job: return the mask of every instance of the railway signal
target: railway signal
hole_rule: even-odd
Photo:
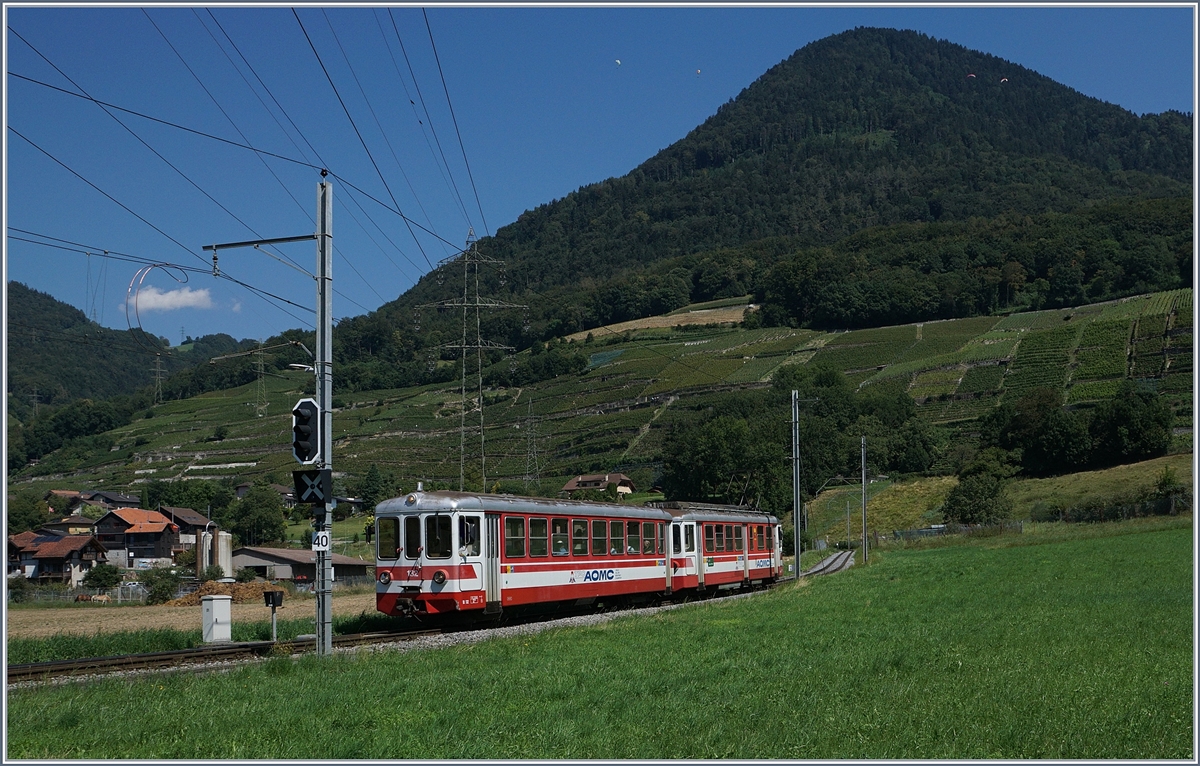
[[[294,458],[301,464],[310,465],[319,461],[321,457],[320,450],[321,443],[320,410],[315,399],[307,398],[297,402],[292,411],[292,424],[293,438],[292,445]]]

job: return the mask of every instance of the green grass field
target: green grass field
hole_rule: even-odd
[[[278,659],[224,673],[168,675],[9,691],[7,758],[252,759],[680,759],[918,759],[922,758],[1193,759],[1192,529],[1190,517],[1055,528],[1054,533],[973,540],[956,546],[876,553],[870,564],[748,599],[701,604],[648,616],[632,616],[587,628],[561,629],[427,651]]]

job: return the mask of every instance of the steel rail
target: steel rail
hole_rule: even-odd
[[[36,679],[49,679],[75,675],[163,668],[266,655],[278,650],[287,651],[290,655],[315,649],[315,636],[289,640],[225,643],[187,649],[137,654],[50,661],[7,665],[7,683]],[[440,628],[410,631],[351,634],[334,637],[334,646],[352,646],[361,644],[410,639],[443,633]]]

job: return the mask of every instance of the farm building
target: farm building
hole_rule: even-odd
[[[611,474],[583,475],[574,477],[565,484],[561,491],[569,496],[576,491],[591,490],[603,492],[611,485],[615,484],[618,495],[630,494],[636,491],[632,480],[627,476],[621,473],[609,473]]]
[[[255,547],[242,547],[233,551],[233,565],[235,569],[247,568],[264,578],[274,580],[292,580],[302,582],[316,582],[316,553],[310,550]],[[371,576],[374,562],[368,562],[333,553],[334,579]]]

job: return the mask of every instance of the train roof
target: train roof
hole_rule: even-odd
[[[622,517],[661,521],[669,521],[672,516],[660,508],[596,502],[447,491],[420,491],[383,501],[376,506],[376,513],[430,512],[449,512],[457,510],[505,512],[531,514]]]
[[[747,506],[741,506],[671,501],[659,505],[675,519],[690,521],[725,521],[737,523],[778,523],[778,519],[770,513]]]
[[[449,512],[457,510],[505,512],[529,514],[620,517],[662,521],[676,519],[690,521],[718,521],[736,523],[778,523],[778,519],[769,513],[744,506],[738,506],[683,502],[669,502],[653,506],[638,506],[610,503],[447,491],[419,491],[384,501],[377,505],[375,513],[434,512]]]

